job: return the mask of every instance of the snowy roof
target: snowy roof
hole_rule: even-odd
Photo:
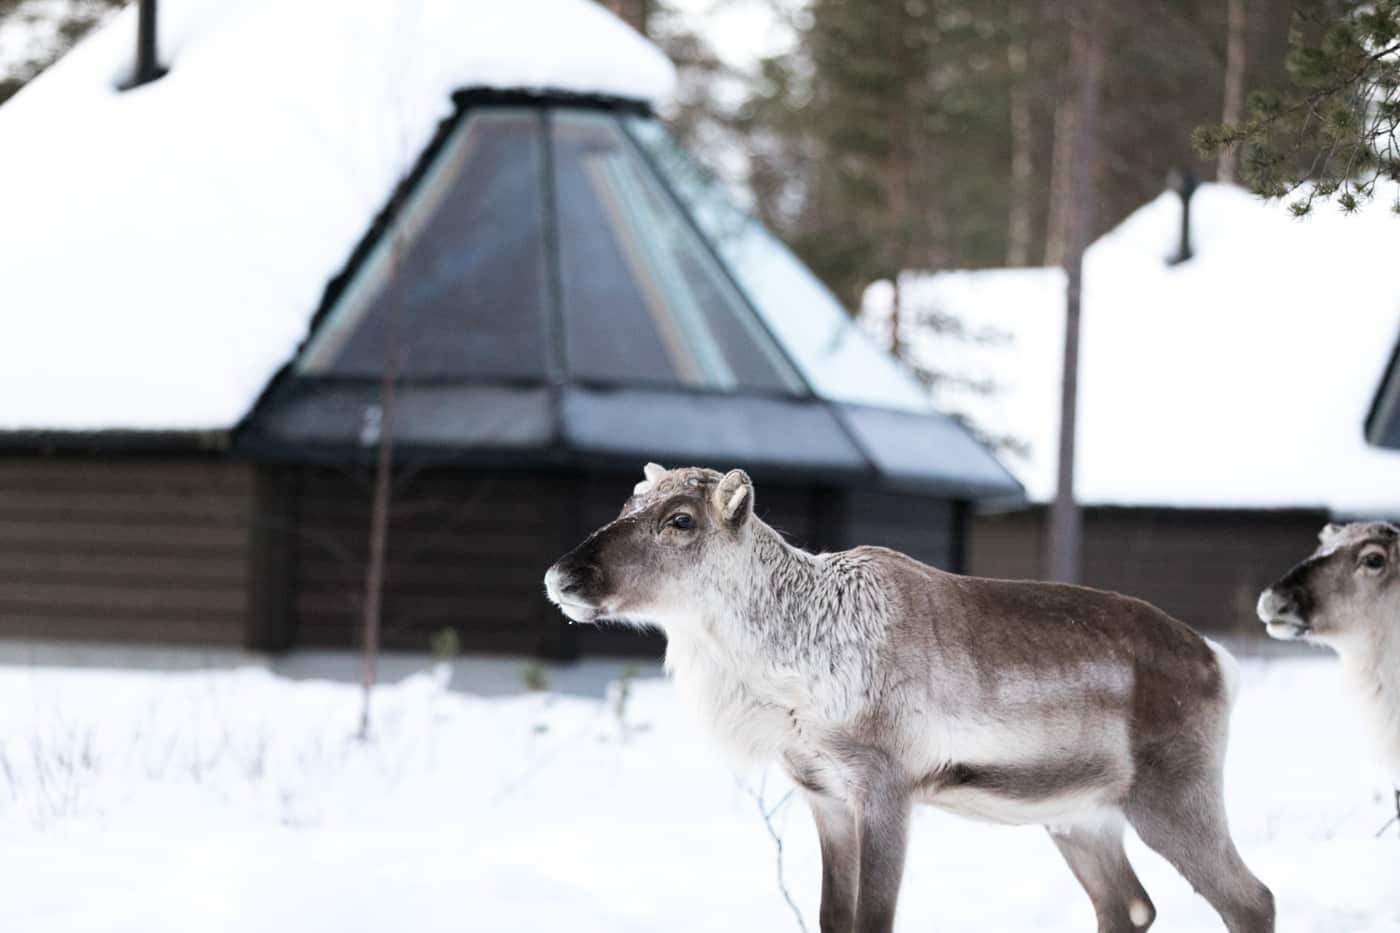
[[[1076,495],[1087,504],[1248,508],[1317,507],[1340,513],[1400,514],[1400,455],[1366,446],[1362,425],[1400,329],[1400,278],[1387,274],[1400,250],[1400,221],[1381,206],[1348,217],[1323,208],[1302,222],[1236,188],[1205,184],[1192,199],[1193,259],[1173,267],[1164,262],[1177,243],[1181,209],[1178,195],[1165,192],[1094,244],[1087,256],[1083,299]],[[1064,276],[1057,268],[903,276],[905,306],[936,310],[961,321],[970,337],[954,338],[924,329],[908,334],[922,360],[950,375],[933,389],[938,407],[964,414],[986,435],[1013,437],[1028,449],[1003,456],[1036,502],[1054,495],[1064,313]],[[869,293],[867,309],[876,318],[889,307],[887,286]]]
[[[451,93],[472,88],[565,92],[654,102],[668,93],[674,73],[662,53],[590,0],[306,0],[293,4],[269,0],[164,0],[160,5],[160,57],[170,74],[151,84],[121,93],[135,46],[135,4],[111,20],[1,108],[0,246],[7,326],[0,354],[0,430],[224,430],[237,422],[304,337],[326,287],[453,107]]]

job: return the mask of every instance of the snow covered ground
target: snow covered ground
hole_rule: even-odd
[[[0,931],[51,931],[581,931],[798,930],[797,921],[776,886],[776,851],[751,796],[716,755],[654,667],[637,674],[620,718],[617,703],[622,662],[548,671],[549,692],[523,691],[528,662],[462,660],[449,690],[427,667],[378,691],[375,740],[364,746],[351,740],[359,696],[352,684],[280,675],[258,666],[166,671],[52,667],[18,662],[0,668]],[[1331,659],[1303,655],[1245,661],[1245,687],[1235,719],[1228,778],[1232,820],[1245,857],[1279,896],[1281,931],[1400,931],[1400,835],[1372,838],[1389,813],[1379,777],[1367,764]],[[925,809],[916,820],[900,911],[900,930],[1092,930],[1091,908],[1040,829],[976,825]],[[773,817],[783,834],[783,871],[809,931],[815,931],[820,868],[810,819],[794,798]],[[1159,930],[1220,930],[1217,919],[1172,870],[1132,839],[1129,852],[1159,909]],[[768,807],[779,803],[788,787],[773,773],[764,787]]]

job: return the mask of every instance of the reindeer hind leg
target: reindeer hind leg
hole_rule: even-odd
[[[1048,827],[1051,838],[1091,900],[1097,917],[1098,933],[1140,933],[1148,928],[1155,918],[1155,908],[1127,859],[1123,846],[1123,815],[1115,811],[1095,821]]]
[[[1141,777],[1125,808],[1127,818],[1144,842],[1174,866],[1193,887],[1219,913],[1231,933],[1273,933],[1275,912],[1272,892],[1245,866],[1229,834],[1219,775],[1201,776],[1194,780],[1145,780]]]

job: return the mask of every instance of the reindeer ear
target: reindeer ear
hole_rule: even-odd
[[[747,473],[739,469],[734,469],[725,475],[717,486],[714,495],[714,503],[724,523],[735,528],[740,527],[747,520],[753,509],[754,497],[752,482]]]
[[[1327,523],[1320,532],[1318,536],[1319,542],[1325,545],[1332,539],[1336,537],[1343,529],[1344,525],[1337,523]]]

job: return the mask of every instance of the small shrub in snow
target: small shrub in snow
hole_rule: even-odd
[[[527,690],[534,692],[540,692],[547,691],[550,686],[548,671],[540,662],[534,661],[522,671],[522,683]]]

